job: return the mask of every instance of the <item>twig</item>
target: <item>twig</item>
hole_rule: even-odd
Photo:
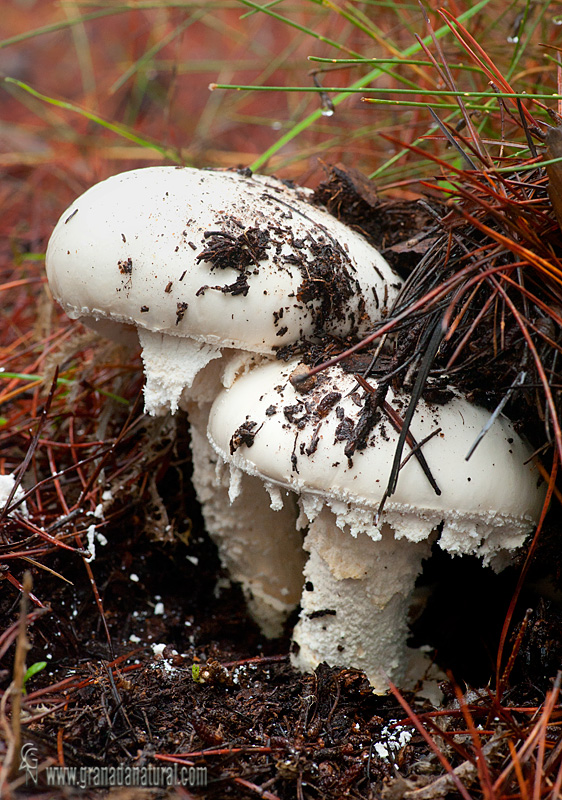
[[[259,786],[245,779],[238,777],[234,778],[235,783],[255,793],[264,800],[281,800],[278,796],[266,790],[262,790]]]
[[[27,635],[27,608],[32,585],[31,573],[26,570],[23,580],[23,589],[21,598],[17,640],[13,671],[13,678],[8,691],[4,695],[2,699],[1,719],[3,728],[6,735],[7,749],[5,760],[0,776],[0,792],[7,779],[15,779],[19,770],[21,747],[21,710],[24,681],[26,655],[30,648],[30,644]],[[5,713],[5,707],[8,697],[11,699],[11,727],[8,723]]]
[[[458,780],[462,780],[467,783],[471,783],[477,778],[478,768],[473,762],[468,760],[455,767],[452,774],[450,773],[443,775],[431,783],[419,789],[409,790],[404,793],[405,800],[433,800],[444,797],[450,794],[456,788],[453,773]],[[481,748],[481,752],[482,756],[489,757],[494,755],[501,747],[503,743],[503,738],[499,736],[493,738]]]
[[[392,693],[406,712],[411,721],[422,736],[443,767],[447,772],[447,776],[458,791],[465,800],[472,800],[466,788],[446,757],[441,751],[433,739],[425,728],[416,714],[406,701],[393,683],[389,681],[389,687]],[[448,792],[451,787],[449,783]]]
[[[25,472],[39,443],[40,434],[47,420],[48,412],[54,396],[55,391],[57,387],[58,368],[57,366],[47,399],[42,410],[37,429],[31,441],[31,443],[27,451],[23,462],[18,469],[13,486],[8,496],[6,503],[0,511],[0,521],[1,523],[11,509],[11,504]]]
[[[558,471],[559,461],[558,450],[554,450],[554,461],[549,481],[549,484],[538,524],[532,541],[527,551],[526,557],[518,579],[517,585],[514,591],[503,625],[499,643],[496,664],[496,696],[499,702],[503,691],[503,683],[501,673],[501,665],[503,657],[503,652],[515,607],[520,595],[523,585],[526,576],[536,549],[537,543],[542,531],[543,523],[551,501]]]
[[[510,399],[517,387],[523,385],[526,377],[526,371],[521,371],[491,415],[486,423],[480,431],[465,457],[465,461],[469,461],[474,452],[486,434],[490,429],[503,410],[503,409]]]
[[[436,353],[444,335],[440,316],[435,322],[432,334],[417,375],[409,405],[405,415],[402,428],[396,448],[395,455],[385,495],[387,498],[395,492],[404,447],[412,419]],[[379,508],[379,515],[383,508]]]

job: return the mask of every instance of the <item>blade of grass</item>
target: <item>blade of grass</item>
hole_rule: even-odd
[[[349,87],[344,90],[346,94],[364,94],[369,93],[444,97],[483,98],[495,99],[499,97],[518,99],[558,100],[562,98],[557,92],[543,93],[478,91],[474,90],[444,90],[415,88],[375,87]],[[256,84],[232,84],[210,83],[210,90],[264,91],[271,92],[296,93],[337,93],[342,91],[340,87],[293,86],[269,85],[265,86]]]
[[[419,101],[397,100],[382,98],[361,98],[367,104],[390,105],[402,107],[409,107],[424,108],[430,110],[433,108],[444,110],[458,110],[458,104],[454,103],[445,103],[426,101]],[[472,103],[466,103],[466,108],[472,111],[486,111],[488,106]],[[431,126],[430,131],[435,132],[441,125]],[[430,134],[428,129],[428,134],[423,136],[426,140]],[[422,141],[421,137],[417,142]]]
[[[196,12],[191,16],[175,27],[169,34],[158,41],[151,47],[124,72],[119,78],[114,81],[109,90],[109,94],[112,95],[122,87],[135,73],[144,67],[148,62],[152,61],[154,56],[184,32],[190,26],[201,19],[208,11],[202,10],[198,13]]]
[[[336,41],[323,36],[312,29],[298,23],[294,20],[272,11],[269,5],[261,6],[251,0],[239,0],[239,2],[255,11],[260,11],[287,25],[339,50],[346,52],[360,58],[360,54],[348,48]]]
[[[250,165],[252,170],[256,171],[284,146],[322,117],[321,109],[317,109],[297,123],[281,137]],[[351,89],[358,89],[364,87],[382,74],[379,68],[375,68],[352,84]],[[481,0],[458,17],[459,21],[467,21],[489,4],[490,0]],[[399,54],[399,58],[408,58],[419,52],[421,48],[420,44],[416,42]],[[331,100],[335,107],[349,96],[348,90],[339,91],[337,96]],[[448,30],[448,26],[444,25],[435,32],[435,36],[439,38],[445,35]],[[431,43],[431,37],[426,36],[423,41],[427,43]]]
[[[510,65],[506,75],[508,81],[512,78],[516,68],[523,55],[530,40],[536,28],[543,18],[551,4],[551,0],[535,5],[531,3],[531,0],[527,0],[525,7],[523,20],[521,21],[520,31],[525,31],[527,21],[529,18],[529,12],[532,6],[537,8],[538,12],[537,16],[532,22],[526,33],[525,37],[520,39],[518,43]]]
[[[264,5],[261,9],[269,9],[275,6],[280,4],[283,0],[272,0]],[[241,15],[239,19],[242,20],[246,19],[258,13],[258,9],[253,9]]]
[[[120,7],[100,10],[76,17],[49,24],[36,29],[19,34],[0,41],[0,49],[24,42],[32,38],[46,34],[58,32],[77,25],[81,25],[86,22],[108,16],[132,11],[131,7],[125,6]]]
[[[86,95],[95,96],[96,84],[95,72],[85,22],[71,26],[72,37],[73,41],[82,82],[83,92]],[[77,4],[74,0],[68,0],[68,4],[63,7],[68,19],[77,19],[70,16],[73,12],[79,16]]]
[[[451,90],[458,91],[453,77],[440,44],[434,33],[433,27],[429,18],[424,8],[424,14],[427,27],[432,38],[433,47],[437,54],[437,56],[443,64],[443,68],[438,67],[435,58],[429,49],[421,41],[419,36],[415,36],[422,46],[424,51],[434,65],[441,77],[442,82]],[[479,134],[473,124],[471,116],[465,107],[463,98],[466,93],[456,94],[459,109],[470,136],[475,152],[483,163],[491,164],[491,160],[486,148],[482,145]],[[436,119],[437,124],[441,127],[440,119]]]
[[[183,161],[176,151],[144,138],[125,126],[106,120],[95,114],[66,101],[58,100],[43,94],[24,82],[10,77],[5,77],[2,82],[15,86],[43,102],[61,109],[73,112],[130,141],[145,148],[156,150],[162,157],[170,160],[177,164],[183,165]]]
[[[22,391],[27,391],[35,386],[39,385],[44,381],[44,377],[40,375],[0,371],[0,378],[15,379],[32,382],[32,386],[26,386],[22,389],[18,390],[18,393]],[[124,398],[92,385],[92,389],[102,395],[114,400],[123,405],[129,406],[130,402]],[[70,379],[61,377],[57,377],[56,381],[57,385],[75,385],[78,379]],[[8,399],[11,399],[12,395],[9,397],[0,397],[1,401],[4,402]]]
[[[341,59],[312,56],[308,56],[308,60],[315,63],[322,63],[340,65],[355,65],[359,66],[366,65],[391,64],[396,66],[400,65],[429,67],[433,66],[432,62],[419,59],[412,59],[392,57],[357,58]],[[481,73],[482,71],[479,67],[469,64],[457,63],[447,65],[452,69],[460,69],[464,71],[469,71]]]

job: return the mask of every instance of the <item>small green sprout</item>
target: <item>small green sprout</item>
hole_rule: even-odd
[[[42,661],[33,663],[26,671],[23,680],[22,690],[23,694],[27,694],[26,685],[29,679],[41,671],[46,667],[47,663],[46,661]]]

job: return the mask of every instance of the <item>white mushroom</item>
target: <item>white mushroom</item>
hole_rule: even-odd
[[[187,408],[192,429],[195,488],[201,501],[208,529],[218,545],[223,562],[251,599],[252,612],[266,634],[279,634],[283,618],[298,602],[302,578],[302,546],[288,505],[282,515],[272,513],[261,483],[245,476],[238,487],[239,496],[232,509],[228,508],[227,488],[215,485],[214,456],[206,440],[207,417],[211,399],[256,357],[270,358],[282,347],[322,335],[357,335],[369,328],[396,294],[400,282],[377,251],[360,236],[306,200],[306,191],[290,188],[276,179],[235,172],[216,172],[174,167],[154,167],[119,174],[95,185],[75,201],[61,217],[50,239],[46,260],[50,290],[69,316],[120,342],[140,342],[146,378],[145,410],[153,415]]]
[[[13,474],[8,474],[6,475],[0,475],[0,514],[6,513],[6,505],[12,495],[11,504],[12,504],[21,500],[25,493],[21,485],[18,486],[13,493],[16,481]],[[26,517],[28,514],[27,505],[25,501],[19,505],[17,511]]]
[[[388,499],[378,522],[376,513],[386,488],[399,436],[385,411],[377,410],[375,418],[368,400],[372,395],[360,388],[353,376],[337,366],[316,375],[305,392],[296,390],[289,379],[297,364],[262,364],[238,379],[214,401],[209,418],[209,440],[228,467],[235,482],[239,471],[262,479],[272,495],[281,488],[297,492],[302,512],[300,526],[309,525],[304,545],[310,554],[306,567],[301,616],[293,635],[298,650],[292,661],[303,670],[313,670],[321,661],[363,669],[376,690],[384,691],[388,678],[400,682],[407,666],[407,612],[415,580],[433,541],[452,554],[477,554],[486,563],[520,546],[538,518],[545,492],[537,488],[537,474],[529,462],[531,451],[504,417],[495,422],[468,462],[464,458],[490,414],[458,397],[441,406],[420,400],[409,431],[418,443],[439,429],[421,448],[439,492],[438,495],[414,454],[401,468],[395,493]],[[386,402],[402,417],[410,398],[388,390]],[[349,459],[345,451],[356,436],[359,447]],[[369,414],[373,423],[368,435],[359,433]]]
[[[182,337],[216,348],[228,347],[268,354],[301,338],[327,333],[341,336],[367,328],[380,314],[387,297],[396,293],[399,281],[379,253],[360,236],[322,210],[306,203],[304,192],[291,189],[276,179],[230,172],[212,172],[187,168],[155,167],[122,173],[93,186],[74,202],[61,217],[51,237],[47,253],[47,272],[51,290],[68,315],[110,335],[112,328],[121,339],[124,328]]]

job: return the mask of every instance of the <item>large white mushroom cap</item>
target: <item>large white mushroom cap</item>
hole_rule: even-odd
[[[210,414],[209,435],[211,443],[223,460],[247,473],[261,476],[269,485],[290,488],[301,495],[307,517],[312,520],[326,504],[336,514],[340,528],[348,524],[354,534],[363,530],[376,540],[381,535],[372,520],[386,489],[399,435],[383,412],[369,435],[365,446],[348,459],[343,450],[358,430],[365,407],[365,394],[352,375],[335,366],[318,375],[313,389],[304,394],[295,389],[289,378],[297,363],[275,363],[259,366],[240,378],[217,397]],[[489,412],[456,397],[442,406],[420,400],[409,431],[419,443],[437,428],[442,430],[423,446],[423,453],[441,493],[437,495],[416,458],[411,456],[400,471],[396,491],[386,502],[381,521],[390,523],[397,537],[420,542],[443,522],[439,545],[450,552],[479,554],[487,560],[497,552],[519,547],[539,516],[544,494],[537,489],[537,473],[530,461],[531,451],[506,418],[497,419],[468,462],[464,458],[489,416]],[[410,397],[395,394],[389,389],[386,401],[403,417]]]
[[[126,326],[192,339],[218,346],[268,353],[288,343],[320,333],[344,335],[366,329],[380,314],[385,303],[394,297],[400,282],[379,253],[360,236],[324,211],[306,202],[306,194],[272,178],[235,172],[219,172],[177,167],[152,167],[121,173],[91,187],[64,212],[50,239],[45,262],[51,291],[68,315],[116,338],[122,337]]]

